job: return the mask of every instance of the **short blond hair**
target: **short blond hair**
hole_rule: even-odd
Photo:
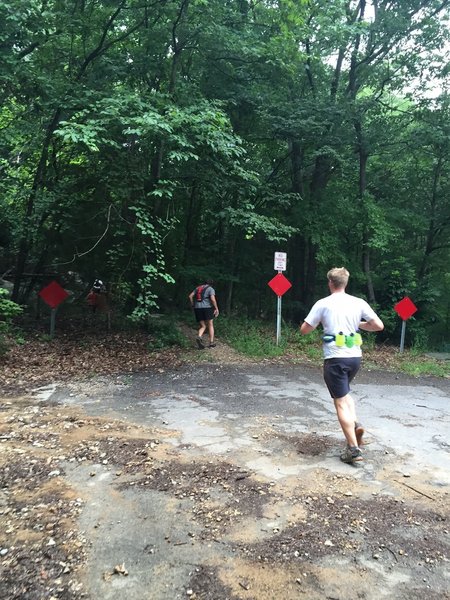
[[[327,274],[328,281],[332,284],[334,288],[338,289],[345,288],[347,285],[350,274],[346,268],[342,267],[338,268],[336,267],[329,270]]]

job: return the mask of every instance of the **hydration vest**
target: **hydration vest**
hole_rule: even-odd
[[[357,331],[356,333],[352,333],[348,335],[344,335],[341,331],[337,335],[327,334],[323,335],[322,338],[323,341],[328,344],[334,341],[337,347],[344,347],[351,348],[354,346],[361,346],[363,342],[361,334]]]
[[[206,284],[204,285],[198,286],[195,291],[195,301],[199,303],[203,301],[205,297],[206,289],[210,287],[210,286]]]

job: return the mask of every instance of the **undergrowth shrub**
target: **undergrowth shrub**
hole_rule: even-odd
[[[285,334],[285,327],[282,327],[282,331],[280,345],[276,346],[276,328],[275,323],[271,326],[269,323],[245,318],[225,317],[221,317],[215,323],[215,328],[217,335],[221,337],[236,350],[248,356],[256,358],[279,356],[283,354],[287,344],[287,337]]]
[[[8,299],[9,294],[7,290],[0,288],[0,355],[5,353],[9,350],[8,337],[12,330],[12,319],[22,313],[22,307]]]
[[[170,318],[159,317],[149,319],[148,330],[150,337],[148,344],[149,350],[155,350],[170,347],[177,346],[181,348],[186,348],[188,344],[186,337],[181,332],[176,325]]]

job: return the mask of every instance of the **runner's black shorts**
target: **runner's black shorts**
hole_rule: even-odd
[[[350,384],[359,370],[361,362],[361,357],[353,357],[351,358],[332,358],[324,361],[323,373],[325,382],[332,398],[341,398],[347,395],[350,391]]]
[[[196,319],[197,322],[204,321],[212,320],[214,317],[214,309],[215,308],[212,307],[208,308],[195,308],[194,311]]]

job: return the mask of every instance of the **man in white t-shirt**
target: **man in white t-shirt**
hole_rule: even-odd
[[[361,361],[361,337],[357,330],[380,331],[384,329],[383,323],[366,301],[344,292],[350,275],[345,267],[331,269],[327,274],[330,295],[316,302],[300,327],[301,334],[306,335],[315,329],[321,323],[323,328],[324,380],[334,401],[339,422],[347,442],[347,447],[340,457],[343,462],[350,463],[363,460],[360,447],[364,430],[361,424],[357,423],[354,401],[350,395],[350,384],[359,369]]]

